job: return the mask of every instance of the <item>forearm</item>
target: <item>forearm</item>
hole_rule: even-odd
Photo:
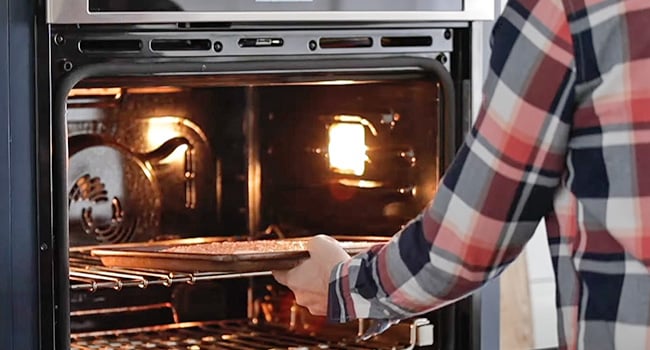
[[[337,267],[331,277],[329,318],[340,321],[362,317],[401,318],[439,307],[466,295],[500,273],[520,252],[534,231],[539,221],[551,208],[554,193],[565,171],[565,163],[574,107],[576,74],[572,39],[562,2],[527,2],[511,0],[495,28],[493,53],[484,92],[485,97],[477,121],[440,185],[433,201],[420,216],[409,223],[385,246],[360,255]]]
[[[448,202],[441,195],[439,201],[434,203],[415,219],[407,224],[388,244],[357,256],[332,270],[329,294],[329,316],[332,321],[343,322],[356,318],[406,318],[441,307],[464,297],[495,277],[517,256],[536,225],[536,221],[521,221],[514,224],[485,218],[477,219],[466,218],[468,225],[461,228],[448,214],[446,220],[438,219],[441,215],[440,211],[448,207]],[[504,241],[508,236],[511,240],[503,245],[503,249],[497,249],[497,241]],[[482,225],[485,231],[477,230]],[[491,220],[491,225],[484,224]],[[473,221],[477,226],[468,223]]]
[[[328,316],[332,321],[345,322],[356,318],[401,319],[413,316],[426,310],[439,307],[454,300],[457,296],[453,295],[454,278],[435,269],[426,250],[429,244],[418,244],[419,240],[424,238],[422,227],[422,216],[407,224],[404,230],[385,246],[354,257],[350,260],[335,267],[331,275]],[[411,270],[420,264],[429,268],[422,269],[414,276]],[[413,251],[410,247],[417,247],[421,251]],[[404,254],[408,254],[411,259],[404,259]]]

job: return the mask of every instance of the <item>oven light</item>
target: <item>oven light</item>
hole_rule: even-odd
[[[350,179],[342,179],[338,180],[339,185],[340,184],[347,187],[353,187],[365,189],[372,189],[381,188],[385,186],[385,184],[379,181],[366,180]]]
[[[351,80],[329,80],[327,81],[322,81],[313,83],[313,85],[334,85],[338,86],[343,85],[349,85],[357,83],[357,81]]]
[[[163,117],[161,118],[154,118],[149,121],[149,126],[147,134],[147,141],[150,149],[155,149],[159,147],[167,141],[175,137],[180,136],[178,123],[173,121],[180,120],[180,118],[168,117]],[[189,146],[184,144],[178,147],[166,157],[156,163],[163,164],[179,163],[182,164],[185,160],[185,153]]]
[[[334,123],[329,126],[329,140],[328,153],[330,168],[334,171],[343,174],[347,174],[359,176],[363,175],[365,171],[365,163],[367,160],[365,138],[365,129],[364,125],[357,123]]]

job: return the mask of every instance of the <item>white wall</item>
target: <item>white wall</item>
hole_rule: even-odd
[[[534,343],[536,348],[547,348],[556,347],[558,343],[556,326],[557,322],[557,316],[555,306],[555,285],[554,272],[552,266],[544,222],[542,221],[538,227],[533,237],[529,243],[525,251],[528,265],[529,283],[529,289],[531,301],[534,336]]]

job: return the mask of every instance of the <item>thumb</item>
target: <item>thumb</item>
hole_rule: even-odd
[[[324,262],[336,263],[342,260],[348,259],[350,257],[341,246],[338,241],[331,237],[324,235],[318,235],[307,241],[307,248],[309,251],[311,257]]]

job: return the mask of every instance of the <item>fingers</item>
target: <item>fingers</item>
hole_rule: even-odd
[[[311,285],[307,279],[302,275],[301,276],[300,265],[290,270],[280,270],[272,271],[273,276],[277,282],[290,288],[294,295],[296,303],[301,306],[306,307],[313,316],[324,316],[327,312],[327,296],[320,291],[313,291],[309,290]]]
[[[311,257],[302,261],[296,266],[290,270],[276,271],[272,271],[273,277],[280,283],[291,289],[296,299],[296,303],[309,309],[310,313],[314,315],[321,316],[327,314],[328,287],[331,270],[337,263],[350,258],[337,241],[329,236],[321,235],[314,237],[308,241],[307,247]]]
[[[312,315],[317,316],[325,316],[327,313],[327,299],[322,297],[324,295],[314,293],[304,292],[295,295],[295,300],[298,305],[302,306],[307,308]]]
[[[272,275],[278,283],[287,286],[288,280],[288,270],[274,270],[276,271],[272,271]]]
[[[337,240],[329,236],[321,234],[313,237],[307,241],[307,247],[311,252],[311,250],[323,247],[332,247],[337,246],[335,247],[341,248]]]
[[[310,267],[305,265],[310,263],[308,259],[303,261],[293,268],[288,270],[276,270],[271,272],[273,276],[279,283],[288,287],[292,289],[297,288],[302,288],[305,279],[305,275],[309,275],[303,272]]]
[[[311,258],[318,260],[328,265],[336,263],[340,261],[348,259],[350,257],[341,246],[338,241],[331,237],[324,235],[318,235],[307,241],[307,247],[310,253]]]

